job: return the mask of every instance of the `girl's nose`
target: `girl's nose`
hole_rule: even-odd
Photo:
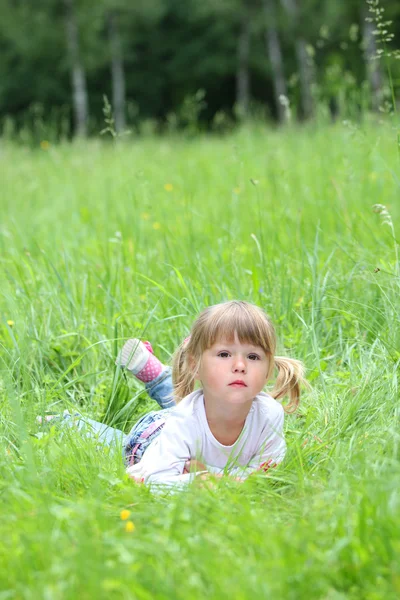
[[[236,358],[234,362],[233,367],[234,372],[245,372],[246,370],[246,366],[244,361],[242,358],[238,357],[239,358]]]

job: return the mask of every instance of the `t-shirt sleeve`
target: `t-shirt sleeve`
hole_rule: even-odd
[[[230,474],[237,476],[241,479],[246,479],[252,473],[258,470],[262,470],[266,471],[271,467],[275,466],[284,460],[286,449],[286,445],[283,432],[284,422],[284,412],[283,408],[280,404],[276,403],[273,413],[268,416],[265,426],[262,431],[260,438],[260,443],[255,455],[251,459],[245,468],[241,467],[235,467],[230,470]]]
[[[151,483],[178,486],[187,485],[195,476],[195,474],[183,474],[185,462],[191,457],[191,447],[193,443],[192,439],[195,434],[190,419],[179,416],[171,416],[167,421],[160,434],[151,444],[144,454],[140,462],[127,468],[127,473],[136,480],[146,483]]]

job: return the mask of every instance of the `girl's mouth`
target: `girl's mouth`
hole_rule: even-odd
[[[244,381],[240,380],[237,380],[229,384],[229,386],[240,387],[247,387],[247,386]]]

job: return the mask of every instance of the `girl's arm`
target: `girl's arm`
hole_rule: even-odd
[[[192,457],[192,449],[196,444],[197,433],[191,419],[180,416],[170,416],[160,434],[147,449],[139,463],[127,468],[127,473],[135,480],[147,483],[174,485],[184,485],[193,480],[198,472],[184,473],[185,464]]]
[[[183,473],[198,472],[203,472],[208,471],[207,466],[203,463],[200,461],[196,459],[190,459],[185,462],[184,469]]]

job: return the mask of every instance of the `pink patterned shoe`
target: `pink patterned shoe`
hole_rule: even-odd
[[[146,383],[156,378],[164,370],[164,365],[154,355],[150,342],[142,342],[138,339],[133,339],[127,340],[118,356],[115,364],[126,370],[131,374],[140,380]]]

